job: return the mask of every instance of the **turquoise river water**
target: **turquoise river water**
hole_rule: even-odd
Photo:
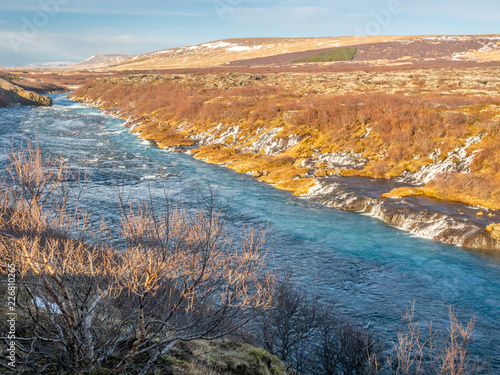
[[[416,301],[416,316],[421,322],[438,319],[445,322],[449,306],[454,307],[460,321],[465,322],[475,316],[475,342],[470,350],[489,361],[492,373],[500,373],[500,254],[472,251],[411,236],[372,217],[330,209],[258,182],[251,177],[195,160],[190,155],[170,153],[148,144],[129,132],[121,120],[102,114],[99,109],[85,107],[66,98],[66,94],[56,94],[52,108],[14,107],[0,110],[0,165],[4,163],[12,144],[17,145],[26,136],[37,140],[44,154],[62,155],[72,165],[85,158],[91,175],[91,184],[84,201],[96,224],[103,215],[109,223],[116,223],[116,201],[117,169],[122,183],[133,199],[146,195],[149,189],[161,196],[162,182],[159,167],[166,176],[164,180],[170,197],[181,200],[188,207],[196,204],[198,192],[207,190],[208,185],[218,188],[221,199],[231,201],[229,230],[236,235],[244,226],[249,227],[270,223],[266,245],[269,249],[269,259],[276,268],[287,262],[304,289],[312,290],[326,300],[336,301],[338,308],[366,324],[389,343],[401,328],[401,316],[412,301]]]

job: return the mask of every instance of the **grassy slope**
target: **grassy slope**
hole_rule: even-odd
[[[196,341],[188,343],[181,343],[172,349],[169,355],[163,356],[160,361],[169,368],[173,375],[189,374],[194,375],[231,374],[262,375],[287,375],[285,365],[276,357],[271,355],[263,349],[253,347],[249,345],[225,340],[221,341]]]
[[[357,51],[357,48],[351,47],[351,48],[348,47],[344,48],[337,48],[330,51],[323,52],[309,57],[292,61],[292,63],[299,63],[318,62],[322,62],[345,61],[349,61],[353,59]]]
[[[187,64],[191,68],[222,66],[228,62],[277,55],[290,52],[297,52],[341,46],[349,46],[367,43],[375,43],[396,40],[418,39],[422,36],[369,36],[367,37],[339,37],[301,38],[259,38],[227,39],[185,48],[177,48],[161,51],[138,56],[135,60],[131,60],[112,66],[118,70],[133,70],[179,68],[186,68]],[[243,49],[210,48],[221,43],[241,46]]]
[[[429,156],[439,147],[441,160],[472,136],[483,135],[482,141],[467,150],[476,154],[470,173],[445,175],[428,183],[421,192],[430,196],[500,209],[500,156],[496,151],[500,145],[500,99],[496,94],[500,86],[500,80],[491,80],[498,72],[497,67],[484,70],[454,71],[450,69],[433,71],[390,73],[273,74],[256,76],[238,73],[194,75],[125,77],[100,80],[74,93],[75,98],[101,99],[103,108],[117,108],[123,112],[122,116],[140,118],[142,124],[134,129],[143,139],[155,139],[160,147],[192,144],[191,136],[205,132],[219,135],[239,125],[240,131],[236,138],[230,134],[216,144],[203,146],[193,151],[195,157],[211,163],[227,163],[227,167],[242,173],[253,173],[259,180],[275,184],[279,188],[302,194],[317,182],[300,163],[307,158],[314,159],[319,153],[347,151],[358,153],[369,161],[363,169],[328,170],[318,162],[314,169],[315,177],[341,172],[345,176],[357,175],[378,178],[388,178],[402,175],[406,171],[414,172],[433,162]],[[263,127],[270,128],[282,127],[276,138],[299,136],[301,140],[297,145],[278,155],[265,155],[246,149],[256,141]],[[214,130],[218,124],[222,124],[222,130]]]

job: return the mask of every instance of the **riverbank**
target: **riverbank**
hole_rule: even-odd
[[[317,292],[321,299],[337,301],[336,305],[343,313],[352,317],[384,338],[389,349],[397,338],[398,331],[402,328],[400,318],[408,306],[408,301],[416,301],[419,322],[428,322],[447,315],[449,306],[453,306],[464,325],[473,317],[477,319],[475,341],[471,346],[471,353],[492,363],[492,372],[498,371],[499,365],[495,352],[500,312],[495,296],[499,295],[500,253],[469,250],[411,236],[369,216],[330,208],[306,199],[294,197],[267,184],[259,183],[252,177],[194,159],[190,155],[164,151],[143,141],[123,126],[124,121],[104,114],[97,108],[90,108],[71,101],[64,95],[52,95],[54,106],[47,108],[16,107],[2,110],[1,135],[1,148],[6,150],[17,149],[27,133],[32,140],[36,135],[43,156],[61,155],[69,166],[79,166],[84,157],[91,178],[80,207],[88,212],[95,228],[99,228],[103,219],[110,228],[119,228],[119,211],[113,201],[119,187],[133,200],[153,196],[160,214],[166,209],[162,196],[166,188],[170,197],[189,209],[196,209],[201,201],[196,199],[200,191],[207,197],[207,184],[216,188],[219,201],[225,204],[230,202],[231,210],[228,220],[228,231],[235,239],[243,227],[257,229],[269,222],[266,249],[275,267],[285,264],[292,266],[295,277],[307,291]]]
[[[0,77],[0,107],[3,107],[15,105],[40,106],[52,106],[52,99],[46,96],[41,95],[33,91],[27,90],[25,87],[14,84],[8,80]]]
[[[492,228],[500,219],[497,210],[498,198],[495,194],[497,163],[490,151],[497,141],[496,132],[498,125],[498,98],[491,96],[489,85],[471,95],[465,95],[463,90],[471,92],[478,70],[468,70],[460,78],[460,85],[444,77],[444,71],[414,73],[388,73],[373,83],[374,77],[363,77],[370,73],[357,73],[356,87],[348,87],[353,73],[337,74],[279,75],[221,74],[161,76],[129,76],[100,79],[73,94],[71,98],[102,109],[108,114],[124,119],[129,127],[142,138],[168,150],[189,153],[198,159],[252,175],[259,180],[335,208],[368,213],[400,228],[421,236],[469,248],[499,250],[500,242]],[[443,92],[436,93],[428,88],[439,79]],[[458,194],[452,194],[458,183],[468,183],[472,189],[457,188]],[[407,96],[395,94],[405,81]],[[380,94],[380,88],[387,92],[392,88],[394,94]],[[483,208],[469,206],[482,202]],[[445,191],[449,200],[435,199],[443,197]],[[480,71],[483,76],[494,71]],[[460,199],[464,204],[449,202]]]

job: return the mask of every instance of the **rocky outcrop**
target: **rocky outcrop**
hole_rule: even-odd
[[[26,90],[22,87],[14,84],[0,77],[0,107],[3,106],[15,105],[17,104],[31,106],[52,106],[52,99],[48,97],[44,96],[32,91]]]
[[[477,144],[481,141],[482,137],[481,135],[465,140],[464,144],[449,153],[444,159],[440,160],[441,154],[441,149],[437,148],[429,157],[433,162],[423,167],[415,173],[405,172],[398,180],[405,182],[418,184],[420,183],[424,184],[430,181],[438,175],[442,173],[469,173],[471,164],[474,159],[477,150],[468,154],[468,150],[470,146]]]
[[[318,180],[318,184],[309,191],[304,197],[321,203],[329,207],[347,211],[364,213],[384,221],[390,225],[409,232],[417,236],[472,249],[493,250],[500,251],[500,224],[494,224],[488,225],[491,217],[500,216],[500,212],[495,210],[488,210],[488,215],[478,215],[477,208],[456,202],[448,202],[421,196],[396,197],[387,199],[381,198],[381,192],[393,188],[397,189],[397,182],[384,180],[374,180],[362,177],[327,177]]]

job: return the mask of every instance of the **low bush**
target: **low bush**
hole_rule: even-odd
[[[273,303],[274,308],[264,311],[257,324],[256,337],[259,337],[258,343],[271,353],[275,355],[300,374],[322,374],[326,375],[343,374],[379,374],[382,369],[377,360],[383,357],[382,344],[372,333],[338,312],[334,306],[319,302],[317,298],[309,293],[302,292],[286,278],[275,292]]]
[[[279,278],[266,267],[263,234],[244,233],[239,244],[233,242],[225,232],[226,215],[213,194],[200,198],[200,207],[189,212],[166,201],[164,207],[158,207],[152,199],[132,203],[124,200],[123,192],[118,191],[117,206],[123,215],[119,228],[91,228],[88,213],[80,211],[78,203],[86,184],[85,170],[69,169],[62,159],[43,159],[39,150],[29,143],[10,154],[6,167],[7,176],[0,183],[0,273],[15,275],[15,290],[4,288],[0,294],[0,307],[7,312],[12,305],[16,310],[15,360],[17,372],[42,374],[107,373],[145,374],[166,371],[176,374],[197,371],[201,374],[226,373],[285,375],[285,369],[278,358],[289,366],[288,373],[321,375],[382,374],[389,368],[393,374],[477,374],[482,366],[469,355],[468,346],[473,337],[473,321],[464,327],[451,309],[449,326],[435,331],[431,324],[428,337],[420,334],[420,323],[413,321],[413,307],[405,316],[407,329],[399,335],[392,352],[394,356],[385,361],[381,341],[371,331],[338,312],[334,305],[321,302],[311,293],[302,291],[291,282],[289,273]],[[7,370],[10,327],[6,318],[0,321],[0,365]],[[265,350],[229,341],[206,342],[229,336],[250,339]],[[109,233],[118,233],[121,248],[111,247]],[[270,158],[279,163],[290,161],[280,156]],[[15,305],[10,304],[14,294]]]
[[[300,144],[286,154],[290,161],[309,157],[316,152],[360,152],[368,162],[364,168],[345,171],[343,175],[357,175],[380,178],[398,177],[407,172],[414,172],[433,162],[429,157],[436,149],[440,149],[440,159],[464,144],[469,138],[481,135],[484,139],[470,150],[478,151],[470,171],[476,176],[489,174],[495,176],[500,173],[500,158],[496,157],[499,129],[496,109],[500,103],[500,98],[491,96],[474,97],[461,95],[412,95],[388,94],[379,92],[353,93],[338,95],[317,93],[298,82],[285,87],[273,85],[266,79],[254,80],[250,74],[243,77],[227,73],[214,75],[158,76],[129,76],[101,79],[76,91],[72,96],[104,101],[101,106],[105,108],[119,108],[125,117],[131,116],[143,120],[144,124],[136,130],[158,141],[160,146],[187,145],[192,135],[221,128],[219,134],[230,127],[238,126],[241,132],[231,140],[232,151],[213,150],[207,159],[218,163],[244,160],[245,149],[260,130],[283,127],[278,137],[285,138],[293,134],[301,138]],[[268,177],[268,181],[288,189],[299,188],[294,192],[307,191],[306,183],[297,183],[294,178],[303,173],[297,170],[290,180]],[[500,187],[495,179],[486,190],[491,192]],[[239,164],[234,164],[234,169],[250,172]],[[453,196],[454,200],[461,200],[460,196]],[[205,155],[207,150],[201,150],[200,155]],[[476,178],[480,182],[487,182],[481,178]],[[288,162],[281,167],[288,168]]]
[[[240,330],[255,314],[259,308],[265,309],[270,303],[274,277],[265,267],[262,235],[246,232],[238,245],[228,238],[225,229],[225,215],[211,194],[207,201],[201,199],[198,210],[188,212],[165,201],[166,209],[159,210],[151,199],[133,204],[118,196],[118,206],[123,215],[120,227],[113,230],[118,233],[121,248],[110,247],[107,235],[111,230],[103,226],[97,230],[90,227],[87,214],[80,211],[78,203],[85,174],[69,170],[62,160],[43,160],[39,151],[28,143],[27,147],[18,150],[12,154],[6,167],[8,179],[1,182],[0,207],[0,273],[15,272],[16,350],[16,370],[25,373],[52,374],[70,374],[108,369],[116,373],[128,372],[149,374],[161,356],[165,355],[176,343],[204,339],[216,339]],[[8,368],[5,332],[9,331],[8,321],[0,320],[2,365]],[[7,311],[13,296],[2,292],[0,302],[3,311]]]

